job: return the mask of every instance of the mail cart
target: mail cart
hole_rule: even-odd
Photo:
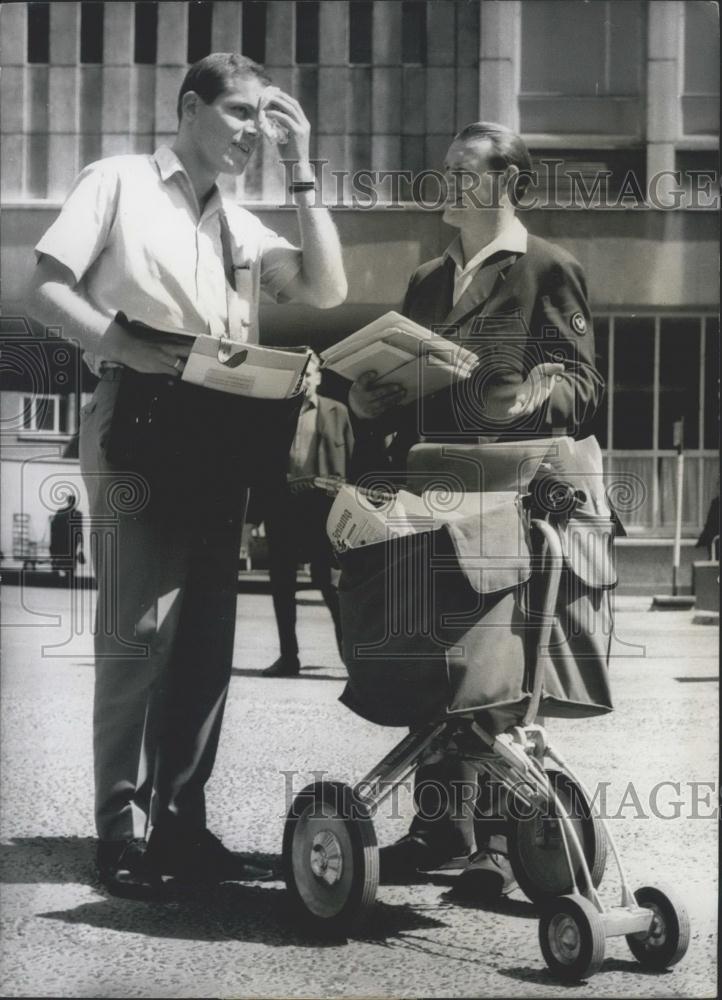
[[[419,766],[451,754],[463,759],[505,790],[503,805],[511,865],[520,887],[538,907],[540,948],[550,970],[559,981],[580,981],[601,967],[607,937],[624,935],[634,956],[646,969],[663,970],[678,962],[688,949],[690,930],[686,909],[674,890],[651,885],[632,890],[611,832],[585,786],[537,720],[539,716],[579,720],[612,711],[607,665],[611,630],[610,594],[615,582],[612,555],[613,525],[600,480],[595,480],[580,448],[579,468],[574,469],[574,443],[567,439],[506,445],[419,445],[409,455],[407,487],[429,502],[429,522],[400,535],[391,520],[387,539],[338,553],[342,571],[340,594],[348,684],[341,700],[356,713],[381,725],[408,726],[411,732],[354,786],[332,781],[313,782],[296,796],[288,812],[283,839],[284,874],[291,901],[304,925],[334,936],[358,934],[372,910],[379,881],[379,857],[372,816],[380,803]],[[604,900],[599,889],[610,853],[619,871],[622,895],[616,904]],[[562,477],[557,459],[566,447],[568,473]],[[370,490],[369,504],[381,504]]]

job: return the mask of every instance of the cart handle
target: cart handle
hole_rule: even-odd
[[[547,584],[544,594],[541,624],[538,641],[532,695],[521,725],[527,726],[534,722],[540,707],[545,668],[545,662],[549,654],[541,651],[548,649],[560,587],[563,555],[561,543],[556,530],[544,520],[533,518],[530,523],[531,528],[541,532],[545,544],[542,550],[543,565],[548,564]]]

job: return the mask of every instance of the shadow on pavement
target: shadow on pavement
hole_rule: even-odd
[[[410,904],[392,904],[376,902],[365,929],[359,933],[358,939],[373,943],[382,943],[411,931],[446,927],[442,920],[424,914],[421,907]],[[434,911],[438,913],[438,906],[433,906]]]
[[[442,929],[450,926],[439,918],[440,913],[450,910],[449,905],[442,902],[429,905],[417,904],[392,905],[377,903],[370,918],[367,930],[357,936],[359,940],[391,949],[413,952],[446,961],[451,960],[481,967],[488,965],[488,958],[479,948],[475,940],[467,943],[456,939],[452,944],[447,938],[421,933],[425,931]],[[422,911],[431,910],[432,916]]]
[[[320,948],[338,946],[347,943],[343,937],[322,937],[298,929],[302,920],[289,911],[286,889],[275,883],[263,886],[228,884],[209,888],[189,888],[170,890],[167,899],[151,902],[137,902],[109,897],[68,909],[39,913],[39,917],[72,925],[90,926],[100,930],[125,931],[157,938],[211,942],[234,940],[280,947]],[[383,943],[412,931],[444,926],[440,921],[421,914],[408,905],[377,904],[370,921],[370,929],[358,938],[370,942]]]
[[[403,875],[400,880],[396,880],[390,877],[386,880],[382,879],[379,885],[398,886],[433,885],[444,887],[452,887],[458,874],[449,872],[428,872],[418,871],[411,875]]]
[[[515,917],[528,920],[538,918],[538,912],[533,904],[524,899],[503,897],[494,902],[479,902],[471,898],[466,898],[452,888],[447,892],[442,894],[441,900],[452,904],[458,908],[469,909],[477,911],[482,910],[486,912]]]
[[[344,682],[348,679],[345,673],[339,670],[339,674],[321,673],[314,672],[327,669],[327,668],[315,666],[302,666],[300,675],[290,677],[276,678],[264,678],[269,682],[280,680],[286,681],[305,680],[330,680],[340,682]],[[233,676],[262,678],[262,669],[233,668],[231,672]]]
[[[536,968],[524,966],[497,970],[500,975],[522,982],[532,983],[549,986],[559,991],[574,989],[578,990],[582,986],[586,984],[586,979],[576,983],[565,983],[555,978],[543,964],[543,959],[540,954],[540,966]]]
[[[624,960],[615,958],[605,960],[601,968],[601,972],[624,972],[636,975],[651,976],[659,978],[668,976],[673,974],[673,970],[669,969],[657,970],[645,968],[634,959]]]
[[[165,884],[164,898],[149,903],[108,897],[97,881],[94,868],[95,839],[88,837],[32,837],[14,839],[8,844],[0,845],[0,882],[7,884],[79,884],[94,887],[103,898],[68,909],[39,913],[39,917],[72,925],[80,925],[171,939],[209,941],[237,940],[262,942],[274,946],[318,947],[340,945],[345,939],[327,939],[298,929],[302,921],[289,910],[287,892],[280,881],[260,885],[231,883],[210,887],[181,886],[171,880]],[[376,903],[366,931],[359,937],[370,942],[382,943],[403,937],[410,932],[444,926],[437,918],[428,916],[411,906]],[[241,856],[255,864],[273,869],[278,875],[281,859],[277,854],[245,853]]]
[[[526,982],[544,985],[554,985],[555,989],[576,989],[586,984],[591,980],[585,980],[575,983],[565,983],[553,976],[551,972],[543,965],[543,959],[540,954],[540,968],[522,967],[514,967],[498,970],[500,975],[522,982]],[[637,975],[660,977],[672,974],[671,970],[664,970],[660,971],[644,968],[634,960],[627,961],[614,958],[605,960],[596,975],[597,977],[610,972],[622,972]]]
[[[309,944],[282,921],[286,891],[278,886],[261,887],[250,885],[226,884],[206,889],[170,890],[165,899],[154,902],[137,902],[109,897],[68,909],[40,913],[40,917],[73,925],[89,926],[101,930],[125,931],[150,937],[177,940],[216,942],[238,939],[247,942],[262,942],[269,945]]]
[[[90,885],[99,888],[95,868],[95,853],[97,841],[89,837],[33,837],[29,838],[14,838],[8,843],[0,845],[0,884],[72,883]],[[280,879],[281,857],[277,854],[270,854],[258,852],[241,852],[237,855],[250,863],[272,870]]]
[[[0,845],[0,882],[4,884],[64,883],[73,882],[87,884],[94,878],[93,863],[96,841],[89,837],[31,837],[27,838],[14,838],[8,843]]]

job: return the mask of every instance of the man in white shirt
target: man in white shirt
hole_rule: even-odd
[[[154,155],[111,156],[82,171],[59,217],[35,248],[38,258],[30,299],[37,319],[62,328],[80,343],[90,367],[101,379],[81,419],[81,466],[90,497],[98,598],[94,724],[95,802],[99,876],[111,893],[150,899],[160,890],[162,875],[211,882],[267,876],[226,849],[206,827],[204,786],[212,771],[230,676],[235,620],[237,564],[246,491],[239,492],[237,510],[214,519],[183,511],[182,489],[166,510],[127,494],[128,474],[109,460],[107,444],[119,388],[127,371],[177,380],[190,349],[161,335],[136,337],[124,317],[156,329],[256,340],[258,304],[261,289],[280,302],[295,301],[326,308],[344,300],[346,285],[338,237],[328,211],[315,205],[313,172],[309,162],[309,123],[296,99],[269,85],[264,68],[237,54],[213,53],[190,68],[179,91],[179,129],[172,147],[161,147]],[[288,135],[285,158],[296,162],[290,189],[297,203],[302,250],[274,234],[253,215],[221,196],[215,182],[220,173],[242,174],[264,128],[283,129]]]

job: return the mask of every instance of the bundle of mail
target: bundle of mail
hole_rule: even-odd
[[[322,365],[352,382],[368,371],[376,371],[376,382],[391,382],[401,384],[406,390],[405,403],[446,388],[454,382],[468,378],[478,364],[478,358],[473,352],[431,331],[396,312],[391,311],[321,353]]]
[[[516,509],[517,495],[511,492],[462,493],[451,495],[446,491],[429,490],[419,496],[403,489],[394,494],[384,496],[349,484],[342,484],[339,489],[327,520],[327,534],[335,549],[340,552],[386,541],[391,538],[435,530],[445,525],[463,525],[475,521],[481,523],[497,516],[501,510],[508,511]]]

